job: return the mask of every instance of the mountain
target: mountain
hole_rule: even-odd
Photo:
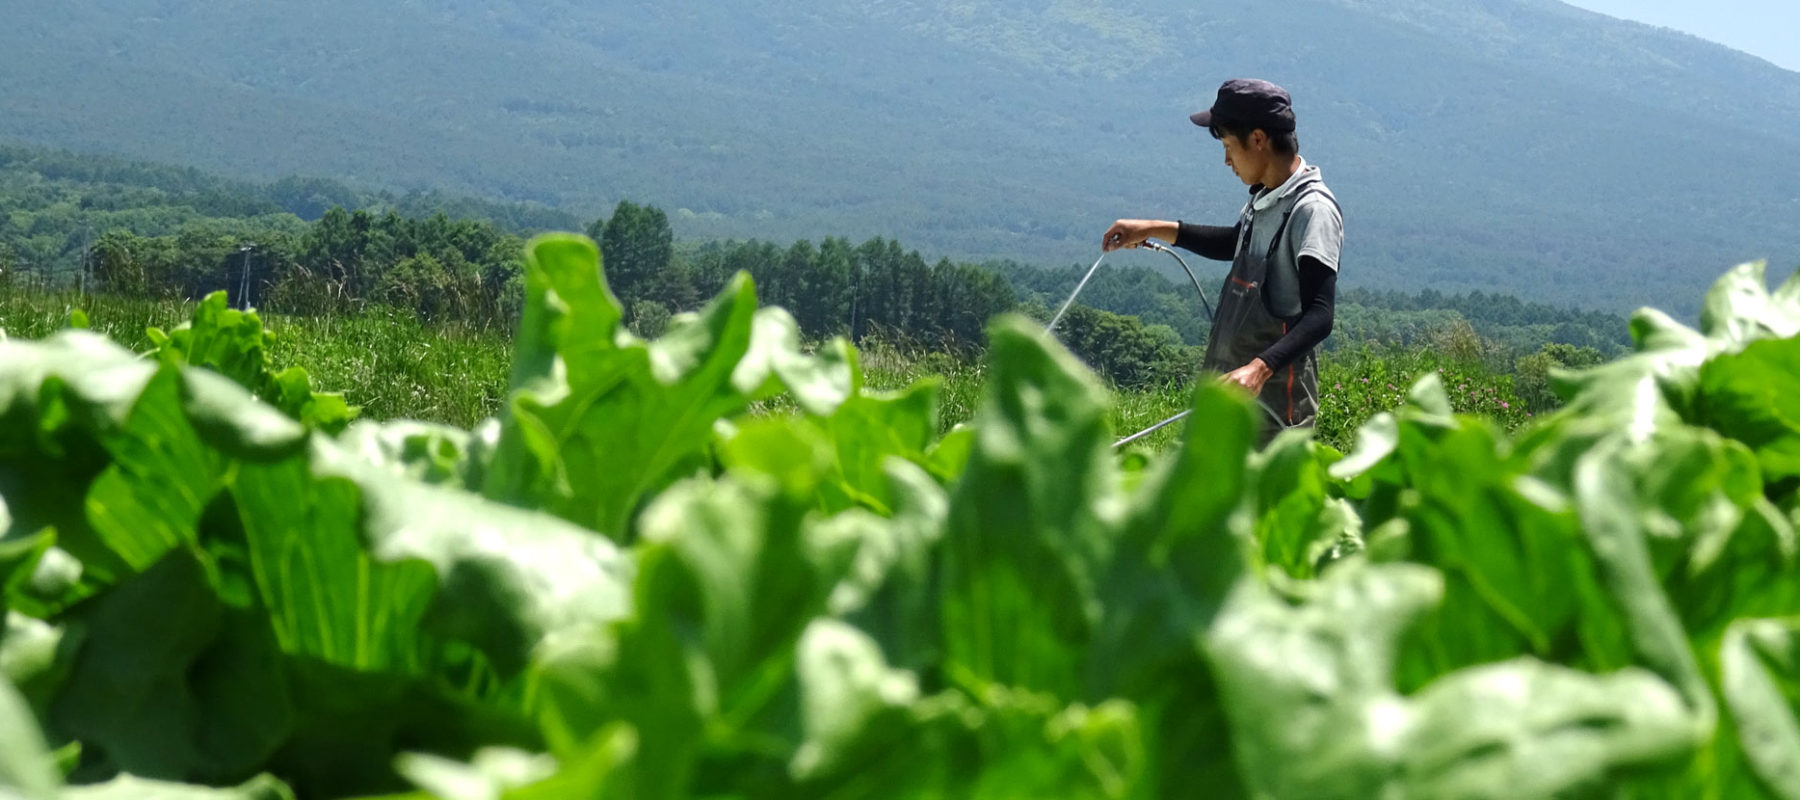
[[[316,0],[307,4],[208,0],[92,0],[81,4],[12,2],[0,34],[0,139],[202,166],[250,178],[321,175],[402,191],[430,189],[552,204],[592,218],[623,198],[665,207],[682,238],[895,237],[933,257],[1006,258],[1060,265],[1091,260],[1100,231],[1119,215],[1229,222],[1245,198],[1213,141],[1185,120],[1230,76],[1264,76],[1294,91],[1304,154],[1320,166],[1347,209],[1346,286],[1497,292],[1618,311],[1649,303],[1687,315],[1710,278],[1741,260],[1767,257],[1783,268],[1800,261],[1800,75],[1698,39],[1604,17],[1549,0],[1300,0],[1256,5],[1209,0],[942,0],[658,2]]]

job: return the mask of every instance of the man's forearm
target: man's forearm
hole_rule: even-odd
[[[1334,326],[1336,271],[1309,257],[1301,260],[1299,272],[1302,305],[1302,314],[1284,336],[1258,356],[1273,372],[1284,369],[1328,338]]]
[[[1177,222],[1173,238],[1169,240],[1177,246],[1215,261],[1228,261],[1234,259],[1237,242],[1237,227],[1208,226]]]
[[[1157,239],[1172,245],[1176,243],[1179,232],[1179,223],[1172,221],[1155,220],[1150,222],[1150,226],[1144,231],[1148,238]]]

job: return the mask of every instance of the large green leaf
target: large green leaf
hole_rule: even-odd
[[[1127,523],[1100,590],[1105,613],[1090,647],[1090,697],[1119,693],[1134,696],[1178,686],[1173,670],[1192,669],[1198,657],[1196,633],[1210,625],[1233,585],[1244,575],[1251,538],[1250,474],[1246,465],[1255,423],[1248,405],[1219,387],[1202,388],[1194,406],[1196,418],[1208,421],[1205,430],[1193,427],[1177,453],[1157,466],[1133,500]]]
[[[465,481],[477,470],[481,444],[477,436],[457,428],[437,424],[412,421],[396,421],[385,423],[360,422],[349,427],[337,440],[338,446],[370,465],[384,468],[395,476],[435,485],[446,485],[460,489],[470,488]]]
[[[342,430],[357,413],[340,394],[313,392],[310,377],[304,369],[294,366],[278,372],[270,365],[266,353],[275,335],[264,330],[260,317],[254,312],[229,309],[226,291],[216,291],[206,296],[196,307],[192,320],[167,333],[152,327],[148,332],[156,348],[152,353],[160,362],[172,366],[190,365],[215,370],[302,423],[334,434]]]
[[[172,549],[194,543],[201,514],[221,485],[225,463],[218,452],[204,444],[190,423],[179,400],[181,374],[173,370],[158,371],[140,395],[121,429],[103,436],[113,461],[93,482],[86,501],[87,520],[94,533],[132,572],[144,570]]]
[[[1741,353],[1713,359],[1702,368],[1700,392],[1696,410],[1700,422],[1752,447],[1770,481],[1800,479],[1800,338],[1755,342]]]
[[[296,796],[284,783],[272,776],[262,775],[236,787],[222,788],[148,780],[126,775],[101,784],[65,789],[59,797],[65,800],[292,800]]]
[[[134,403],[159,371],[97,336],[71,332],[43,342],[0,342],[0,413],[0,494],[4,495],[10,523],[9,538],[33,537],[47,525],[56,529],[63,547],[83,562],[90,577],[102,581],[117,579],[132,572],[132,563],[113,548],[89,522],[86,506],[87,489],[104,474],[109,474],[113,500],[132,499],[129,485],[98,440],[125,428]],[[117,530],[124,546],[136,554],[154,556],[174,543],[163,540],[168,528],[144,530],[144,542],[137,542],[134,529]],[[161,405],[171,402],[169,382],[164,381]],[[151,474],[149,479],[182,480],[179,474],[164,477]],[[176,542],[187,536],[187,531],[176,531]]]
[[[1488,797],[1501,787],[1513,797],[1557,797],[1600,787],[1620,771],[1665,763],[1688,753],[1695,742],[1692,718],[1679,693],[1650,673],[1633,669],[1601,677],[1525,659],[1451,673],[1409,698],[1396,692],[1393,673],[1398,640],[1406,626],[1438,598],[1442,585],[1433,571],[1410,565],[1334,569],[1296,605],[1253,582],[1244,582],[1207,636],[1207,651],[1216,667],[1245,779],[1258,795],[1274,798]]]
[[[1406,796],[1425,798],[1491,798],[1500,786],[1511,797],[1563,797],[1601,790],[1632,770],[1667,764],[1689,753],[1695,742],[1691,716],[1676,692],[1652,674],[1634,669],[1598,676],[1523,659],[1456,672],[1410,699],[1413,727],[1399,744]]]
[[[812,619],[824,613],[830,595],[849,572],[857,543],[843,537],[841,529],[810,523],[807,511],[820,474],[785,484],[749,471],[718,483],[688,482],[666,490],[644,514],[631,615],[602,637],[559,637],[538,661],[539,717],[558,754],[573,755],[614,722],[630,723],[641,743],[637,774],[647,797],[679,796],[698,780],[750,780],[733,771],[699,774],[702,756],[712,755],[732,764],[741,752],[792,752],[800,729],[793,705],[793,654],[801,633]]]
[[[284,651],[351,668],[424,675],[432,655],[422,627],[438,578],[426,564],[381,564],[365,550],[361,533],[363,497],[353,481],[315,477],[305,462],[292,462],[241,467],[232,488],[245,557],[268,621]]]
[[[283,783],[269,775],[260,775],[235,788],[223,789],[150,780],[125,774],[100,784],[65,788],[29,709],[7,681],[0,680],[0,797],[16,800],[293,800],[294,795]]]
[[[887,667],[875,643],[851,627],[823,621],[809,628],[801,643],[799,665],[806,736],[791,765],[797,787],[781,790],[781,796],[832,798],[1032,797],[1105,798],[1143,797],[1150,786],[1146,741],[1134,707],[1118,700],[1095,707],[1063,704],[1050,696],[989,685],[972,697],[954,693],[922,697],[915,675]]]
[[[1730,349],[1735,351],[1754,341],[1788,338],[1800,335],[1800,271],[1796,273],[1773,295],[1767,289],[1765,260],[1743,264],[1729,271],[1717,281],[1707,295],[1701,317],[1701,329],[1708,337],[1724,343]]]
[[[1121,537],[1100,589],[1105,611],[1086,654],[1087,697],[1096,702],[1108,697],[1132,697],[1145,730],[1148,761],[1145,787],[1154,786],[1162,796],[1179,796],[1192,786],[1206,786],[1223,797],[1243,794],[1242,783],[1231,757],[1230,732],[1210,667],[1198,646],[1199,634],[1210,626],[1236,582],[1244,576],[1252,534],[1254,471],[1247,466],[1259,414],[1244,397],[1222,386],[1203,384],[1195,395],[1192,424],[1177,451],[1154,466],[1135,496]]]
[[[30,708],[8,680],[0,679],[0,796],[12,800],[54,800],[60,781]]]
[[[85,637],[85,629],[79,625],[55,624],[31,617],[16,611],[7,611],[4,632],[0,636],[0,677],[17,689],[40,716],[46,715],[50,704],[63,688],[73,664],[73,657]]]
[[[1311,578],[1325,549],[1336,543],[1345,526],[1343,520],[1325,516],[1328,498],[1328,473],[1316,454],[1318,445],[1307,436],[1283,436],[1253,458],[1260,476],[1257,485],[1259,564],[1281,570],[1295,578]]]
[[[64,333],[43,342],[0,342],[0,428],[0,494],[5,496],[15,536],[50,526],[57,528],[57,545],[81,560],[86,580],[101,584],[121,579],[154,563],[170,549],[194,542],[199,516],[218,488],[225,458],[278,459],[295,453],[304,441],[302,428],[215,373],[155,366],[94,335],[76,331]]]
[[[1744,620],[1735,623],[1726,635],[1721,655],[1723,694],[1749,763],[1765,791],[1782,800],[1800,799],[1800,620]]]
[[[427,624],[436,632],[476,644],[503,669],[518,669],[540,640],[566,629],[594,630],[627,614],[631,563],[610,541],[547,516],[496,505],[469,494],[398,479],[319,438],[312,455],[315,474],[353,481],[362,496],[361,541],[373,558],[387,562],[423,562],[433,567],[438,585]]]
[[[835,453],[835,470],[847,499],[884,513],[889,511],[894,500],[885,470],[887,459],[898,457],[925,466],[932,462],[927,453],[937,435],[938,386],[934,383],[922,382],[905,391],[888,395],[863,395],[850,398],[823,421]]]
[[[547,236],[533,241],[527,262],[528,290],[510,401],[492,466],[485,478],[485,494],[502,502],[549,511],[620,541],[630,540],[629,522],[645,494],[668,484],[712,439],[715,422],[782,385],[791,387],[808,410],[824,414],[855,392],[854,363],[841,345],[816,358],[801,355],[792,318],[777,310],[757,311],[753,286],[746,275],[735,277],[717,299],[697,314],[680,316],[662,338],[645,344],[621,329],[619,305],[601,282],[598,253],[592,242],[581,237]]]
[[[831,530],[830,536],[858,541],[855,558],[847,576],[834,588],[829,601],[829,611],[854,623],[861,631],[878,639],[891,662],[913,670],[937,663],[942,649],[937,610],[937,556],[948,511],[948,499],[943,489],[919,467],[901,459],[889,459],[886,472],[893,491],[893,517],[885,518],[854,510],[820,523],[820,528]]]
[[[973,426],[977,443],[968,465],[953,494],[945,538],[941,608],[946,666],[952,675],[1073,697],[1079,684],[1085,646],[1101,616],[1099,585],[1124,509],[1117,470],[1112,459],[1104,389],[1082,365],[1023,318],[1005,318],[990,329],[989,382]]]
[[[84,767],[102,777],[117,769],[143,777],[180,781],[231,781],[249,777],[275,752],[294,724],[295,710],[274,645],[253,621],[222,606],[199,563],[185,552],[175,552],[145,572],[75,609],[69,620],[85,632],[66,681],[50,710],[51,731],[84,742]]]
[[[473,643],[504,674],[521,669],[540,640],[566,628],[595,629],[626,614],[630,564],[608,540],[550,517],[486,502],[474,495],[409,481],[322,438],[314,440],[309,465],[297,462],[241,468],[233,488],[247,550],[264,603],[286,650],[357,669],[384,669],[422,674],[438,655],[428,637]]]
[[[1566,491],[1532,474],[1532,461],[1517,454],[1501,432],[1484,419],[1451,416],[1440,378],[1429,374],[1412,387],[1408,405],[1370,431],[1363,448],[1330,468],[1335,476],[1355,483],[1367,527],[1406,531],[1404,559],[1439,568],[1444,579],[1444,599],[1424,614],[1406,637],[1397,668],[1399,688],[1410,692],[1452,671],[1529,654],[1555,662],[1609,669],[1631,663],[1629,649],[1622,646],[1618,613],[1605,598]]]
[[[922,696],[916,675],[888,667],[876,642],[855,628],[839,622],[819,621],[810,624],[798,647],[798,678],[802,687],[802,716],[804,740],[793,756],[792,771],[801,782],[818,781],[830,775],[857,775],[868,793],[878,787],[905,795],[901,787],[918,782],[925,772],[890,770],[871,781],[870,767],[882,763],[893,748],[916,746],[921,726],[910,709]]]

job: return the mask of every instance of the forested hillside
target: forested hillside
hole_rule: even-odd
[[[1212,142],[1185,121],[1225,77],[1254,73],[1289,85],[1302,112],[1304,153],[1319,162],[1348,209],[1347,287],[1499,293],[1621,312],[1652,303],[1688,318],[1717,266],[1752,258],[1800,262],[1800,196],[1786,177],[1800,173],[1800,76],[1699,40],[1578,11],[1553,0],[1310,0],[1258,5],[1170,0],[809,3],[599,2],[328,0],[306,4],[245,4],[213,0],[99,0],[15,5],[0,31],[0,137],[196,165],[267,179],[302,173],[404,192],[428,189],[539,202],[595,219],[626,199],[665,208],[680,238],[901,239],[933,261],[1002,258],[1067,266],[1088,257],[1103,226],[1118,215],[1227,220],[1243,199]]]
[[[19,267],[53,282],[74,282],[88,251],[102,234],[119,230],[143,236],[248,236],[249,232],[298,231],[300,222],[319,219],[332,207],[423,217],[441,213],[451,217],[486,221],[516,233],[579,228],[583,223],[569,213],[524,203],[501,203],[435,192],[402,194],[358,189],[338,180],[289,177],[270,182],[231,180],[198,169],[91,156],[34,148],[0,146],[0,266]]]

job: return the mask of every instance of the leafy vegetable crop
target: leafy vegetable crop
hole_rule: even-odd
[[[270,370],[259,322],[212,301],[144,358],[85,331],[0,344],[0,579],[7,605],[0,669],[0,794],[25,798],[1082,797],[1800,797],[1800,583],[1795,573],[1800,447],[1800,280],[1768,293],[1760,264],[1732,270],[1711,294],[1698,332],[1650,310],[1633,319],[1635,354],[1559,380],[1568,406],[1509,438],[1487,419],[1454,415],[1438,378],[1421,379],[1402,408],[1368,423],[1348,456],[1296,435],[1252,453],[1254,415],[1245,399],[1209,384],[1194,393],[1195,421],[1177,448],[1149,459],[1112,453],[1106,394],[1086,368],[1020,318],[992,325],[986,394],[974,421],[939,438],[932,383],[888,395],[863,390],[855,352],[841,341],[807,354],[786,311],[759,307],[746,277],[653,342],[628,334],[587,239],[552,235],[532,242],[511,397],[500,418],[468,431],[410,422],[354,421],[342,398],[314,392],[302,372]],[[802,412],[773,418],[747,411],[772,395],[789,394]]]

